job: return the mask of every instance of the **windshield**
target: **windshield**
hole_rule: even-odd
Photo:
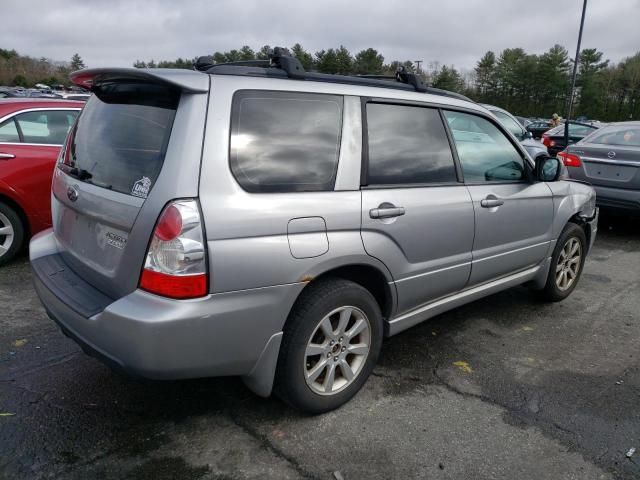
[[[134,83],[129,84],[118,83],[100,86],[89,99],[70,136],[68,148],[64,152],[61,169],[83,181],[126,194],[146,198],[157,178],[162,167],[179,99],[179,92],[165,86]]]
[[[507,114],[500,111],[495,110],[491,112],[497,117],[501,124],[511,132],[517,138],[522,138],[524,131],[521,125]]]

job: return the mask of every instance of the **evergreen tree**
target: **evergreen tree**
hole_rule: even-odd
[[[303,47],[298,43],[296,43],[291,50],[292,55],[298,59],[306,71],[312,70],[314,66],[314,60],[312,55],[303,49]]]
[[[239,60],[255,60],[256,56],[255,53],[249,46],[245,45],[240,49],[239,56]]]
[[[256,58],[260,60],[267,60],[269,59],[269,55],[271,51],[271,47],[268,45],[264,45],[256,54]]]
[[[602,61],[603,53],[593,49],[584,49],[580,54],[578,66],[578,71],[577,86],[580,92],[578,105],[576,110],[580,115],[584,115],[590,117],[596,117],[602,114],[603,102],[603,95],[601,94],[598,79],[599,74],[608,66],[608,60]]]
[[[86,68],[86,66],[82,59],[78,53],[76,53],[72,56],[70,64],[70,69],[73,71],[80,70]]]
[[[336,63],[337,71],[334,73],[345,75],[351,74],[353,72],[354,60],[347,48],[341,45],[336,51]]]
[[[337,73],[338,69],[336,53],[335,49],[329,48],[331,49],[316,52],[316,62],[315,62],[317,69],[320,73],[324,73],[333,74]]]
[[[435,75],[433,79],[433,87],[454,92],[462,92],[464,88],[464,83],[460,74],[453,66],[449,67],[445,65]]]
[[[475,74],[475,82],[476,92],[482,101],[490,103],[495,96],[497,85],[497,70],[496,57],[494,52],[488,51],[478,62],[474,70]]]
[[[358,74],[383,74],[384,57],[381,55],[373,48],[369,48],[356,53],[355,60],[354,71]]]

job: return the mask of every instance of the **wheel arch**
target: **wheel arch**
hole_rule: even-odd
[[[390,318],[395,309],[396,301],[396,294],[395,287],[391,281],[381,268],[365,263],[354,263],[331,268],[314,277],[300,293],[300,295],[311,285],[318,281],[334,277],[351,281],[360,285],[369,291],[376,300],[381,310],[384,319]]]
[[[572,223],[577,225],[583,229],[586,239],[586,244],[587,250],[589,245],[591,245],[591,238],[592,232],[584,218],[579,212],[570,217],[567,223]]]
[[[299,291],[289,310],[287,317],[282,326],[283,332],[290,320],[292,312],[304,292],[308,292],[310,287],[323,279],[338,278],[352,281],[362,286],[372,293],[381,309],[384,323],[394,313],[397,303],[397,294],[391,275],[383,264],[372,257],[357,259],[337,265],[333,262],[318,267],[319,273],[315,274],[306,274],[302,279],[306,284],[303,289]],[[276,370],[283,333],[281,330],[272,336],[250,373],[241,378],[247,387],[259,396],[267,397],[271,394]]]

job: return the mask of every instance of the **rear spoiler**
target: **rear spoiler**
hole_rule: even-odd
[[[182,69],[148,69],[126,68],[98,68],[94,69],[86,69],[73,72],[70,75],[70,79],[74,84],[84,88],[89,89],[104,82],[115,82],[138,81],[170,85],[178,88],[185,92],[192,93],[207,93],[209,90],[209,75],[190,70]]]

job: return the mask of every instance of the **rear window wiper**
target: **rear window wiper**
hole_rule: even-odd
[[[71,167],[73,168],[68,169],[67,173],[72,176],[78,179],[79,180],[86,180],[91,179],[93,175],[87,171],[87,170],[75,167]]]
[[[113,189],[112,185],[100,182],[92,179],[93,175],[87,171],[87,170],[75,167],[70,167],[65,164],[63,169],[66,173],[75,178],[86,183],[92,184],[100,187],[108,189]]]

